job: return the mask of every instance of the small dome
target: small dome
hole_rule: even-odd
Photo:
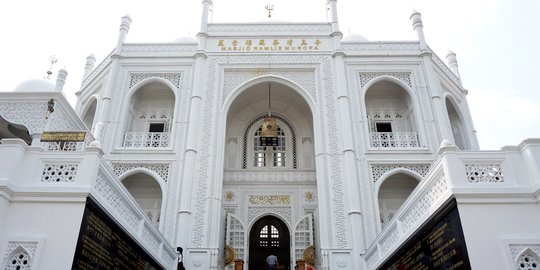
[[[44,79],[30,79],[25,81],[24,81],[17,86],[14,91],[17,92],[51,92],[55,90],[55,83],[54,85],[51,81]]]
[[[342,41],[353,42],[368,42],[368,41],[364,36],[357,34],[352,34],[344,37]]]
[[[174,40],[175,43],[194,43],[198,42],[192,37],[187,36],[184,36],[180,37]]]

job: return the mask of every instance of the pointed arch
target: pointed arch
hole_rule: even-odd
[[[126,113],[125,118],[125,132],[123,137],[122,146],[128,148],[156,148],[171,147],[174,114],[178,101],[178,89],[167,80],[157,77],[152,77],[143,80],[134,85],[128,92],[127,104],[125,109]]]
[[[94,123],[95,116],[98,104],[98,94],[91,96],[85,104],[82,111],[81,116],[81,118],[86,126],[88,130],[92,131],[92,130]]]
[[[415,172],[402,168],[398,168],[384,174],[377,182],[375,190],[377,209],[379,210],[380,222],[382,228],[392,219],[395,214],[401,207],[416,187],[422,178]]]
[[[148,217],[155,225],[159,225],[160,217],[162,212],[163,190],[159,182],[148,172],[143,169],[135,170],[124,174],[125,177],[120,179],[122,183],[126,188]]]
[[[419,113],[420,110],[415,93],[411,88],[400,80],[391,76],[384,75],[371,80],[362,89],[362,95],[364,103],[366,117],[368,118],[367,124],[370,140],[370,147],[379,148],[401,148],[420,147],[423,140],[419,139],[423,133],[421,130],[421,117]]]
[[[456,100],[450,93],[445,96],[445,107],[454,139],[454,143],[462,150],[466,150],[470,149],[465,130],[465,122],[463,121],[464,117]]]
[[[286,86],[294,91],[301,96],[308,106],[312,114],[316,111],[316,103],[314,99],[307,90],[302,87],[294,82],[282,77],[274,75],[263,75],[249,80],[242,84],[232,91],[230,95],[226,97],[223,103],[222,111],[227,112],[229,111],[231,106],[238,96],[251,87],[261,83],[278,83]]]

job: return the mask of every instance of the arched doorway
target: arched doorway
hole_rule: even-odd
[[[290,269],[290,233],[285,223],[276,217],[270,216],[265,216],[256,221],[250,232],[249,243],[249,269],[252,270],[266,269],[266,259],[271,253],[278,257],[279,265],[279,269]]]

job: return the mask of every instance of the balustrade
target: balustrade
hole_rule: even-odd
[[[419,147],[417,132],[371,132],[370,135],[371,147],[382,148],[410,148]]]
[[[126,132],[124,136],[123,147],[130,148],[155,148],[170,147],[170,132]]]

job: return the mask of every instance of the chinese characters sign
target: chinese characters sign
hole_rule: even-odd
[[[285,39],[265,38],[259,38],[257,39],[220,39],[216,41],[217,43],[218,50],[224,52],[257,52],[280,51],[319,51],[324,42],[317,38],[312,39],[302,38],[289,38]]]

